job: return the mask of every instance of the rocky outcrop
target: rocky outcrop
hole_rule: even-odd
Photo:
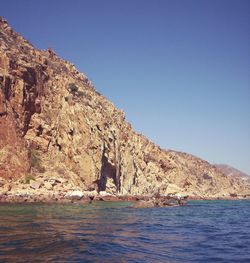
[[[132,208],[145,208],[164,207],[183,206],[187,204],[187,200],[188,196],[184,196],[184,197],[177,195],[169,195],[165,196],[152,196],[151,198],[147,199],[144,198],[144,199],[139,200],[133,204]]]
[[[86,76],[78,71],[72,64],[59,58],[51,49],[45,51],[37,50],[22,37],[13,31],[4,19],[0,19],[0,171],[0,176],[13,184],[12,191],[17,193],[22,190],[22,184],[28,177],[41,181],[41,186],[33,191],[39,191],[43,189],[50,193],[57,192],[64,196],[70,191],[104,191],[110,194],[129,195],[150,195],[156,193],[163,195],[177,192],[181,194],[199,197],[208,197],[227,196],[241,192],[249,192],[248,188],[242,183],[233,181],[207,162],[188,154],[163,150],[142,135],[135,132],[126,120],[123,111],[119,110],[109,101],[97,92]],[[53,180],[63,182],[54,184]]]

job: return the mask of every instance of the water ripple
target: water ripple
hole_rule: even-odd
[[[144,209],[135,209],[127,208],[131,203],[103,202],[98,202],[91,205],[43,205],[39,204],[21,205],[0,205],[0,262],[122,262],[213,262],[250,262],[249,252],[250,248],[250,201],[191,201],[187,207]]]

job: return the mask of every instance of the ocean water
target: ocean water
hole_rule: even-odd
[[[187,206],[181,207],[136,209],[127,207],[132,203],[120,202],[97,202],[90,205],[25,204],[21,205],[9,204],[0,204],[0,262],[110,262],[214,262],[250,262],[250,201],[190,201]]]

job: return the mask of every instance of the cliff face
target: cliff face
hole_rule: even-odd
[[[19,35],[10,28],[5,20],[0,19],[0,165],[0,177],[17,182],[19,186],[24,177],[30,174],[38,180],[45,181],[51,178],[63,182],[57,190],[63,192],[69,189],[93,190],[124,194],[139,195],[146,195],[158,192],[162,194],[177,192],[194,196],[213,197],[248,191],[243,182],[234,180],[220,172],[215,167],[200,159],[188,154],[163,150],[151,142],[142,135],[136,133],[125,119],[124,113],[114,107],[115,106],[96,91],[86,76],[82,74],[70,63],[61,59],[51,50],[43,51],[37,50]]]

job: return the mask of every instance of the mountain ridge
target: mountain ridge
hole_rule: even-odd
[[[231,178],[225,175],[214,166],[203,160],[192,155],[171,150],[164,150],[149,140],[145,136],[134,131],[130,123],[126,121],[124,112],[118,109],[109,101],[97,91],[87,77],[76,69],[74,65],[58,57],[52,49],[44,50],[37,50],[26,40],[12,29],[2,17],[0,23],[0,80],[1,86],[0,101],[0,176],[2,180],[11,182],[9,193],[16,193],[47,194],[56,193],[62,196],[76,189],[87,191],[106,192],[110,194],[133,195],[150,195],[156,193],[165,194],[176,193],[205,198],[228,197],[232,195],[245,195],[249,193],[249,186],[239,179]],[[29,176],[41,183],[37,190],[29,186],[21,182]],[[59,183],[47,184],[53,180]]]
[[[226,164],[215,164],[215,165],[217,168],[218,169],[226,175],[229,176],[234,177],[241,178],[245,180],[250,180],[250,175],[230,165]]]

